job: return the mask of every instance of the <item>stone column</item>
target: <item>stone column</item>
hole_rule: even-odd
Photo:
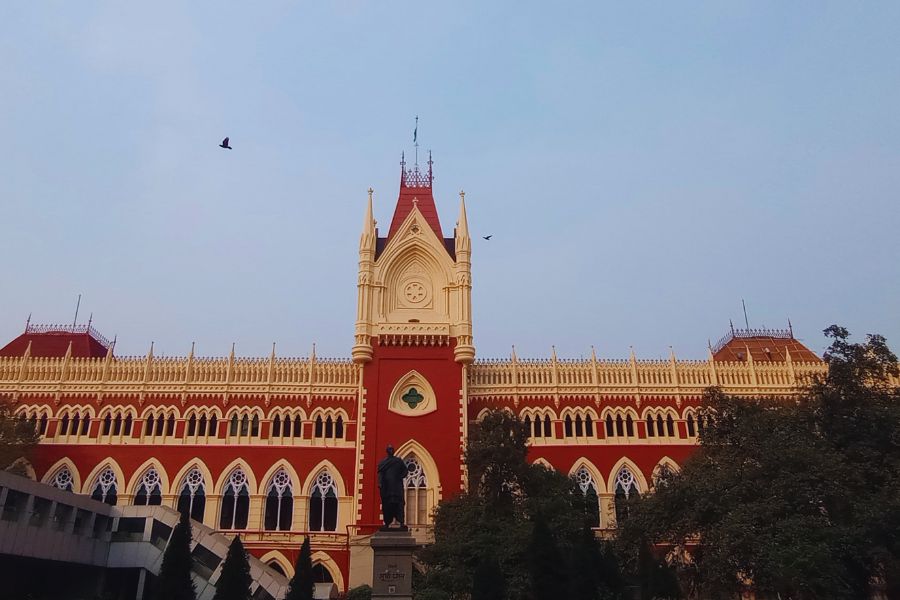
[[[407,530],[396,531],[378,531],[372,537],[370,543],[374,552],[373,571],[372,600],[412,600],[412,556],[417,543]]]

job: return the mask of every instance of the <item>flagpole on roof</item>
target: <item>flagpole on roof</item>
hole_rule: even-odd
[[[415,165],[418,166],[418,147],[417,136],[418,118],[417,114],[415,118],[415,123],[414,134],[413,138],[415,149]]]
[[[81,300],[82,294],[79,294],[77,300],[76,306],[75,315],[73,323],[73,330],[77,323],[77,318],[80,306],[80,302]]]

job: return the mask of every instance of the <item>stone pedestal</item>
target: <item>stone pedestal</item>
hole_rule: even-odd
[[[372,536],[370,543],[374,553],[372,595],[372,600],[412,600],[412,575],[413,569],[412,558],[416,543],[409,531],[379,531]]]

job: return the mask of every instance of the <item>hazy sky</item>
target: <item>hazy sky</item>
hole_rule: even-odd
[[[436,199],[446,235],[453,230],[461,187],[466,190],[473,247],[475,342],[480,357],[503,357],[515,343],[519,356],[547,357],[554,343],[561,358],[589,355],[592,343],[601,357],[658,356],[705,357],[707,340],[742,322],[741,297],[747,301],[751,326],[784,327],[790,317],[796,335],[818,353],[824,346],[821,329],[837,321],[855,333],[880,332],[900,350],[900,2],[549,3],[545,2],[197,2],[109,3],[58,1],[0,3],[0,346],[20,333],[30,312],[36,322],[71,322],[77,294],[84,293],[80,321],[93,312],[95,325],[108,336],[119,335],[118,354],[144,354],[153,339],[158,354],[184,355],[195,340],[199,355],[224,355],[236,341],[238,355],[267,355],[274,340],[280,355],[305,355],[315,341],[320,356],[350,356],[355,315],[357,251],[367,187],[375,188],[376,216],[385,234],[398,192],[400,152],[412,153],[413,118],[418,113],[421,151],[434,150]],[[233,152],[216,146],[228,134]]]

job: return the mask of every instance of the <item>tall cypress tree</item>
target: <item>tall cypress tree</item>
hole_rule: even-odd
[[[290,581],[285,600],[313,600],[315,586],[314,581],[309,537],[307,536],[303,543],[295,565],[295,573]]]
[[[251,600],[250,588],[252,581],[247,554],[237,534],[231,543],[218,580],[216,584],[216,591],[213,600]]]
[[[190,572],[192,561],[190,550],[190,544],[192,535],[190,521],[186,513],[181,513],[180,519],[174,530],[164,553],[159,576],[155,583],[153,597],[159,600],[196,600],[196,591]]]

